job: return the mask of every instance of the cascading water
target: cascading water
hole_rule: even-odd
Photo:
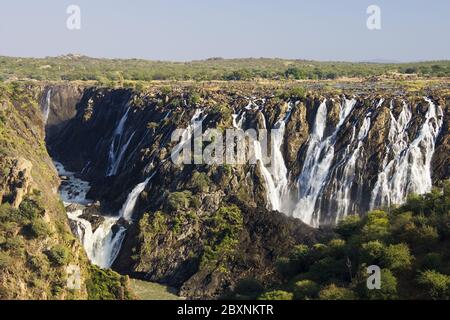
[[[60,191],[60,195],[67,209],[68,218],[76,224],[76,233],[82,243],[88,257],[91,262],[102,268],[107,268],[111,267],[119,252],[127,229],[119,223],[122,218],[131,223],[131,218],[139,196],[154,175],[152,175],[143,182],[134,187],[120,211],[118,216],[102,217],[103,221],[94,231],[90,221],[82,217],[86,206],[93,202],[85,197],[90,188],[89,183],[78,178],[76,178],[73,172],[66,171],[61,163],[55,161],[55,165],[60,176],[66,177],[61,186]],[[75,209],[71,211],[72,205],[75,205]]]
[[[112,138],[109,152],[107,172],[106,171],[106,176],[111,176],[116,175],[121,162],[124,155],[127,149],[129,144],[135,133],[133,132],[124,144],[122,143],[124,130],[125,125],[128,118],[128,115],[130,111],[130,107],[128,105],[124,114],[120,120],[114,131]]]
[[[298,179],[299,199],[292,216],[299,218],[303,221],[313,226],[318,226],[320,219],[320,207],[316,206],[320,194],[326,182],[334,157],[334,146],[339,130],[353,109],[356,103],[356,99],[344,99],[340,109],[339,121],[335,129],[331,135],[324,139],[324,130],[326,126],[327,114],[326,99],[322,102],[318,109],[315,121],[313,132],[310,139],[303,167]]]
[[[389,136],[389,142],[386,152],[386,157],[383,164],[383,169],[380,173],[372,193],[371,204],[371,208],[379,206],[389,206],[392,204],[402,204],[406,199],[407,195],[411,193],[422,194],[430,191],[432,187],[431,170],[431,161],[434,153],[436,140],[443,124],[443,113],[441,107],[435,105],[430,99],[424,98],[428,105],[428,110],[425,116],[425,119],[418,133],[412,142],[408,145],[408,135],[406,131],[413,115],[404,102],[403,109],[397,121],[391,111],[391,120]],[[388,161],[390,155],[391,161]]]
[[[180,142],[176,146],[171,153],[173,155],[178,155],[180,151],[186,144],[191,142],[192,138],[199,129],[200,129],[202,121],[206,119],[207,115],[205,114],[202,118],[201,116],[203,112],[201,109],[196,109],[196,110],[190,122],[187,127],[183,131]]]
[[[345,154],[343,163],[336,169],[341,169],[340,179],[335,179],[332,181],[333,185],[333,191],[330,198],[330,205],[334,203],[336,204],[335,213],[335,224],[350,213],[355,207],[356,203],[352,203],[351,193],[352,189],[355,184],[355,179],[359,178],[357,175],[358,165],[357,161],[363,157],[364,149],[364,142],[369,132],[371,125],[371,118],[373,113],[370,109],[366,114],[357,136],[357,147],[351,152],[352,143],[355,139],[355,127],[353,127],[354,131],[350,142],[347,147]],[[377,110],[383,103],[385,99],[380,99],[376,107]],[[358,194],[360,194],[361,190],[362,181],[358,181]],[[331,206],[328,211],[331,212]]]
[[[282,152],[282,148],[284,137],[286,124],[290,117],[293,107],[292,103],[288,103],[288,108],[284,116],[276,122],[273,129],[270,133],[271,137],[271,161],[270,166],[266,166],[263,157],[268,155],[263,155],[261,143],[260,139],[254,140],[254,147],[255,157],[258,161],[266,186],[268,204],[272,210],[276,210],[285,213],[287,213],[289,202],[283,200],[288,197],[289,190],[288,189],[288,171],[286,167]],[[263,113],[259,111],[258,115],[262,117],[263,129],[266,129],[266,120]],[[243,117],[242,116],[239,123],[235,124],[236,128],[242,126]]]
[[[128,196],[120,211],[120,216],[124,218],[126,221],[131,222],[132,220],[132,216],[139,196],[143,191],[149,182],[153,177],[155,175],[156,171],[155,172],[143,182],[135,186]]]
[[[120,246],[124,236],[125,228],[121,226],[117,226],[117,230],[112,229],[117,223],[120,217],[104,217],[104,220],[94,232],[91,222],[82,217],[86,206],[93,202],[85,197],[90,188],[89,183],[80,179],[76,178],[73,172],[66,171],[61,163],[55,162],[55,166],[60,176],[64,176],[68,178],[63,182],[60,189],[60,195],[67,209],[68,218],[76,224],[76,233],[82,243],[88,257],[91,262],[103,268],[109,268],[114,261],[120,249]],[[75,204],[75,210],[70,209]]]
[[[48,89],[47,94],[46,92],[46,97],[44,105],[42,112],[43,116],[44,124],[46,124],[48,120],[50,112],[51,103],[51,99],[52,89]]]

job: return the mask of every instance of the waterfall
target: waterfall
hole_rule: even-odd
[[[286,124],[290,117],[292,110],[292,103],[288,103],[288,108],[284,116],[275,123],[273,130],[271,130],[271,164],[268,168],[263,160],[262,147],[259,139],[254,141],[254,147],[255,157],[259,163],[260,169],[264,179],[267,191],[267,196],[268,204],[272,210],[275,210],[287,213],[286,210],[288,202],[283,200],[288,196],[288,171],[286,167],[282,152],[282,145],[284,140],[284,136]],[[265,128],[266,120],[263,113],[259,112],[262,118],[262,122]],[[242,122],[243,117],[241,119]]]
[[[154,173],[143,182],[135,186],[128,196],[120,211],[120,216],[124,218],[126,221],[131,222],[132,220],[132,216],[139,196],[143,191],[147,185],[148,183],[153,177],[156,173],[156,170]]]
[[[196,109],[196,110],[190,122],[183,132],[180,141],[170,154],[175,155],[177,155],[184,146],[188,143],[190,143],[192,138],[197,130],[199,130],[202,122],[207,116],[208,115],[201,116],[203,112],[201,109]]]
[[[355,184],[355,180],[357,177],[357,170],[361,168],[357,168],[357,161],[363,157],[364,151],[364,142],[369,132],[371,125],[371,120],[372,112],[370,109],[366,114],[357,136],[357,146],[350,154],[351,147],[355,137],[355,126],[354,129],[351,141],[347,147],[343,165],[342,173],[339,177],[339,179],[335,178],[333,181],[333,191],[330,198],[330,206],[333,201],[336,203],[336,210],[335,223],[347,216],[356,205],[351,196],[352,189]],[[381,98],[376,107],[379,108],[385,100]],[[358,182],[358,190],[360,190],[361,181]],[[331,207],[328,211],[331,212]]]
[[[52,89],[48,89],[47,94],[46,92],[46,97],[42,113],[43,113],[43,116],[44,124],[48,124],[47,123],[49,117],[51,105],[51,97]]]
[[[112,140],[111,138],[111,143],[108,155],[108,165],[107,169],[106,176],[111,176],[116,175],[120,164],[129,144],[135,133],[131,134],[128,140],[123,144],[122,144],[124,129],[128,116],[130,109],[128,105],[124,114],[121,118],[113,133]]]
[[[64,176],[68,178],[63,182],[60,188],[60,195],[67,209],[68,218],[76,224],[76,233],[83,245],[85,251],[90,261],[102,268],[110,268],[117,256],[119,252],[125,235],[126,229],[118,223],[122,217],[129,221],[138,197],[152,176],[146,180],[145,185],[140,184],[134,188],[128,197],[121,211],[119,216],[111,217],[103,217],[103,221],[94,232],[91,222],[82,217],[86,205],[90,204],[93,202],[85,197],[90,188],[89,183],[80,179],[76,178],[74,173],[66,170],[62,164],[55,161],[55,166],[60,176]],[[76,205],[76,210],[70,211],[71,205]]]
[[[353,109],[356,103],[355,99],[348,100],[344,98],[344,102],[340,106],[339,122],[331,135],[324,139],[324,130],[326,126],[327,115],[326,98],[321,104],[318,109],[314,125],[313,133],[311,135],[303,167],[298,179],[299,199],[292,216],[299,218],[303,221],[313,226],[318,226],[320,219],[320,207],[315,208],[317,201],[326,182],[334,157],[334,145],[336,141],[336,137],[341,127]]]
[[[404,202],[409,193],[413,193],[422,194],[430,191],[432,187],[431,170],[431,161],[434,153],[436,140],[443,124],[443,113],[441,107],[435,105],[430,99],[426,98],[425,99],[429,106],[422,125],[414,140],[410,144],[407,131],[412,115],[406,103],[403,104],[403,109],[397,120],[394,117],[391,110],[391,121],[386,154],[383,164],[382,171],[380,172],[372,193],[370,207],[389,206],[393,204],[400,204]]]
[[[110,268],[119,253],[126,229],[122,226],[118,226],[118,230],[114,232],[113,228],[118,221],[119,217],[105,217],[103,223],[93,232],[91,223],[88,221],[80,217],[83,213],[83,210],[77,210],[73,212],[68,212],[69,219],[77,223],[77,235],[80,240],[89,259],[92,263],[102,268]]]

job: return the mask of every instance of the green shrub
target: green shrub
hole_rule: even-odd
[[[387,246],[384,251],[381,259],[383,266],[389,269],[396,271],[406,270],[410,268],[412,263],[413,258],[410,253],[409,247],[406,244],[402,243],[401,244],[391,245]]]
[[[445,299],[445,300],[450,299],[450,276],[442,274],[436,271],[428,270],[427,271],[421,272],[417,280],[418,284],[425,290],[425,298],[436,300]]]
[[[389,235],[389,222],[388,217],[386,212],[378,210],[369,212],[366,218],[365,224],[362,230],[362,234],[363,238],[367,241],[376,240],[381,240],[385,238],[385,237]]]
[[[294,286],[294,293],[295,299],[302,300],[312,299],[316,298],[318,294],[320,289],[319,285],[315,282],[310,280],[300,280],[302,281],[297,281]]]
[[[3,252],[0,251],[0,270],[6,269],[12,266],[13,260],[7,253]]]
[[[360,252],[361,260],[363,262],[367,263],[368,265],[373,264],[377,264],[380,260],[383,255],[384,249],[384,244],[377,240],[376,241],[372,241],[362,244]]]
[[[292,300],[293,298],[293,293],[288,292],[280,290],[273,290],[275,291],[270,291],[263,294],[257,299],[259,300]]]
[[[191,192],[187,191],[182,191],[184,192],[174,192],[169,194],[167,202],[170,209],[175,211],[178,210],[185,209],[189,208],[191,196],[192,196]]]
[[[126,283],[126,279],[115,272],[111,270],[104,270],[94,265],[91,265],[90,270],[90,277],[86,282],[86,286],[88,293],[88,298],[91,300],[121,300],[130,299],[131,295],[127,287]]]
[[[290,259],[286,257],[281,257],[276,260],[276,264],[275,264],[277,272],[285,279],[288,279],[292,277],[296,274],[297,274],[297,268],[292,264]]]
[[[56,266],[61,266],[65,265],[69,262],[70,258],[70,252],[68,248],[63,245],[57,245],[53,247],[48,251],[47,250],[47,255],[51,263]]]
[[[234,291],[236,296],[247,299],[256,299],[264,290],[264,289],[261,283],[255,279],[251,278],[247,278],[242,280],[238,282]]]
[[[397,285],[398,283],[396,278],[389,269],[381,269],[381,289],[375,289],[369,290],[367,287],[366,276],[361,282],[358,287],[359,287],[361,296],[366,299],[375,300],[392,300],[398,298],[397,289]]]
[[[335,230],[336,232],[337,233],[345,239],[349,238],[358,232],[361,225],[361,218],[357,215],[352,215],[348,216],[339,222]]]
[[[339,287],[334,284],[331,284],[320,290],[319,295],[319,299],[322,300],[352,300],[356,299],[356,295],[355,294],[352,290],[345,288]]]
[[[51,234],[51,231],[49,227],[46,222],[41,219],[34,219],[26,228],[26,233],[33,238],[36,238],[43,239],[47,237]]]
[[[31,270],[38,273],[39,274],[45,274],[47,270],[48,272],[49,266],[49,262],[47,258],[45,256],[41,255],[37,255],[33,256],[28,257],[28,265]]]
[[[191,182],[195,192],[206,192],[209,188],[212,183],[206,173],[200,172],[194,172],[193,176],[192,177]]]

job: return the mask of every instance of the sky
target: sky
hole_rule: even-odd
[[[55,56],[72,53],[95,57],[116,58],[141,58],[155,60],[189,61],[214,57],[233,58],[258,57],[344,61],[396,61],[401,62],[427,60],[450,59],[450,0],[233,0],[13,0],[1,0],[0,5],[0,55],[27,57]],[[381,30],[369,30],[365,24],[369,16],[366,11],[369,5],[376,5],[381,9]],[[81,10],[81,30],[69,30],[65,24],[70,15],[66,13],[68,5],[77,5]]]

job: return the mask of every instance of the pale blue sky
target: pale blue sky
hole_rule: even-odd
[[[0,4],[0,55],[41,57],[75,53],[98,57],[137,58],[168,60],[192,60],[218,56],[226,58],[245,57],[269,57],[357,61],[379,59],[402,61],[450,59],[450,0],[440,0],[252,0],[73,0],[2,0]],[[81,6],[82,29],[78,31],[66,30],[66,9],[71,3]],[[366,28],[366,9],[371,3],[381,7],[382,30],[372,32]]]

